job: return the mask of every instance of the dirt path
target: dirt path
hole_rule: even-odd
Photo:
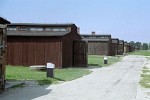
[[[101,68],[93,69],[94,72],[91,74],[78,79],[73,81],[67,82],[61,84],[48,86],[40,87],[39,86],[22,88],[23,89],[17,89],[10,91],[7,92],[1,95],[0,96],[0,100],[32,100],[30,99],[37,100],[138,100],[137,95],[138,81],[139,83],[140,77],[140,73],[146,59],[144,57],[140,56],[126,56],[122,61],[106,68]]]

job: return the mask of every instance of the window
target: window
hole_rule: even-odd
[[[47,27],[46,26],[45,31],[49,31],[60,32],[58,31],[64,32],[62,31],[66,32],[64,31],[69,31],[69,29],[65,27],[66,28],[60,27]]]
[[[30,31],[43,31],[43,28],[41,27],[32,27],[28,29],[30,29]]]
[[[52,31],[60,31],[60,29],[58,28],[53,28]]]
[[[10,26],[12,27],[8,27],[7,30],[11,30],[16,31],[18,29],[14,26]]]
[[[50,28],[46,27],[45,30],[46,31],[52,31],[52,28]]]
[[[20,30],[22,31],[26,31],[30,29],[29,28],[25,26],[20,26]]]

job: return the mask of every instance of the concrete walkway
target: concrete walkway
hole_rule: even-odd
[[[16,89],[12,90],[0,95],[0,100],[139,100],[137,94],[139,94],[138,87],[138,83],[140,79],[140,73],[145,61],[146,61],[145,57],[139,56],[126,56],[122,61],[111,66],[104,68],[96,68],[91,70],[95,71],[91,74],[75,80],[74,81],[66,82],[61,84],[41,87],[42,86],[35,86]],[[143,100],[145,99],[140,99]]]

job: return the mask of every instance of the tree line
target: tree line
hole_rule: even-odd
[[[150,43],[145,43],[130,41],[132,42],[129,42],[131,45],[136,46],[134,47],[140,50],[150,50]]]

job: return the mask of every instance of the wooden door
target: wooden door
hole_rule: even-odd
[[[87,65],[87,45],[85,41],[74,41],[73,46],[73,66],[76,67],[86,67]]]

